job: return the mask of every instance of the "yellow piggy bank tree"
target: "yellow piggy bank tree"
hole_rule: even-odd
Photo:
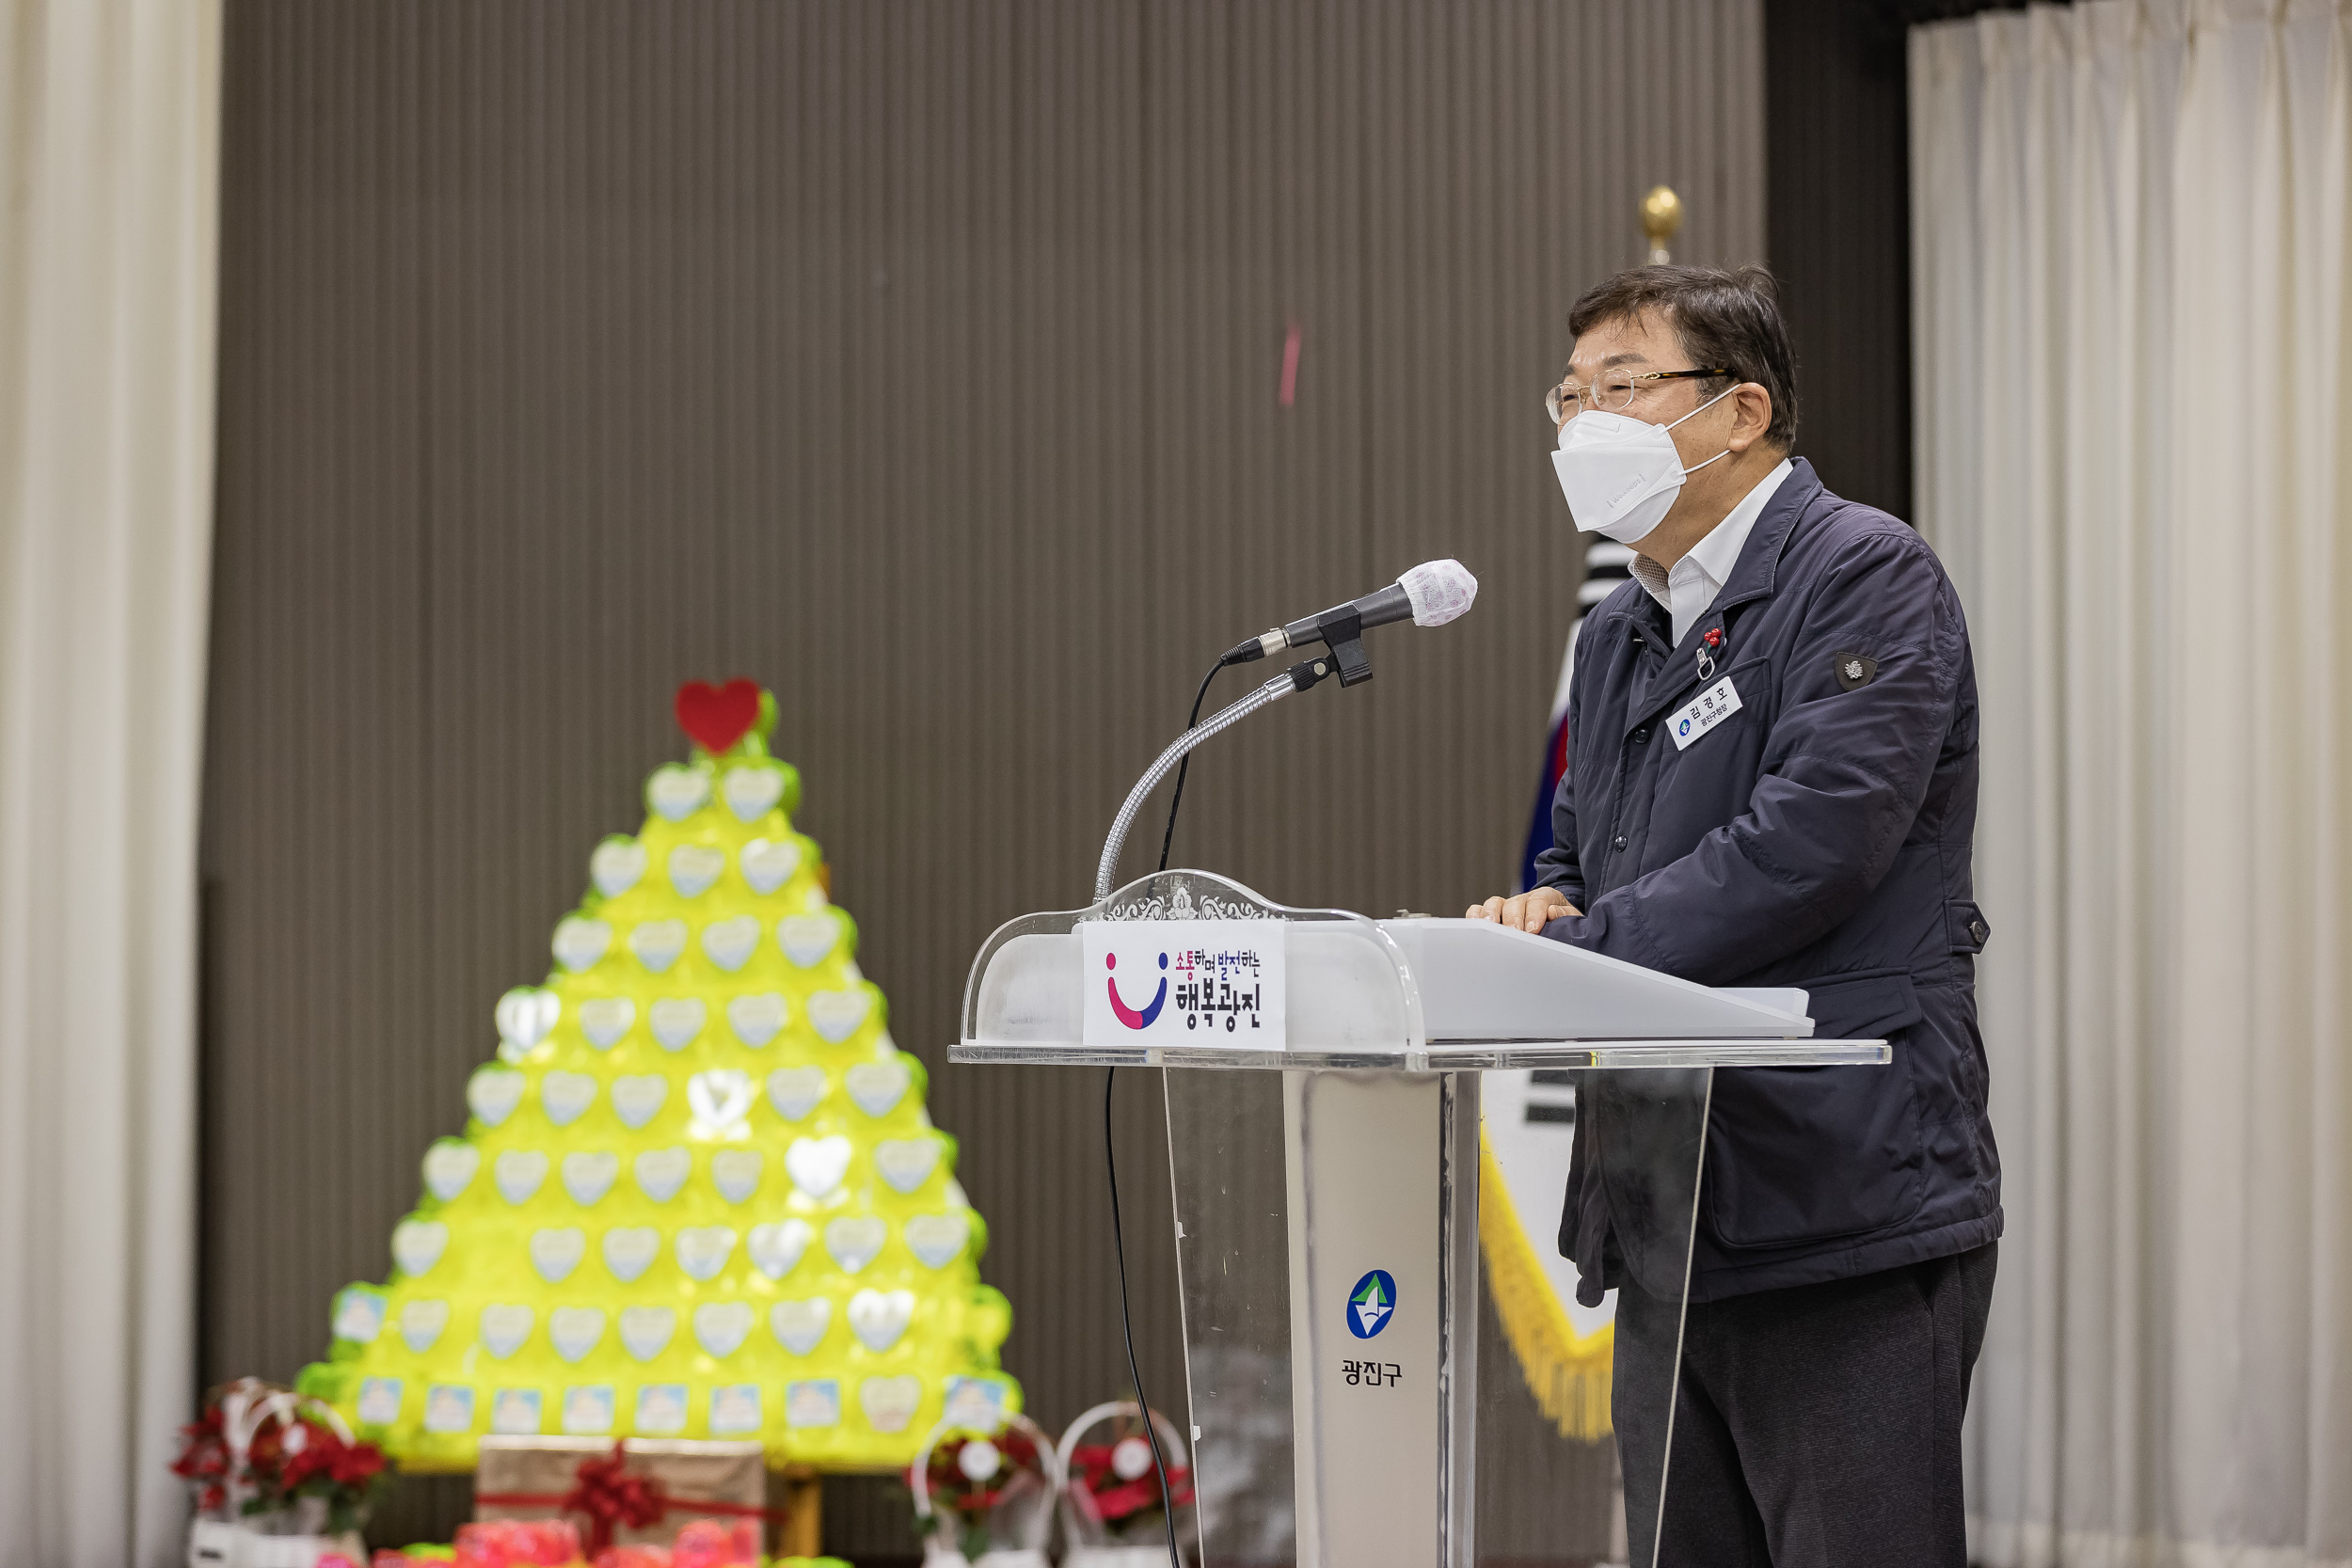
[[[1011,1310],[977,1273],[987,1232],[954,1178],[956,1145],[926,1114],[926,1069],[890,1040],[884,999],[855,965],[856,926],[829,900],[818,847],[790,825],[801,789],[797,770],[767,754],[774,699],[749,681],[682,689],[676,713],[696,749],[647,780],[643,831],[606,838],[589,858],[590,891],[553,931],[554,970],[544,986],[515,989],[496,1005],[497,1055],[470,1077],[466,1129],[425,1151],[421,1202],[392,1231],[389,1281],[348,1286],[334,1298],[331,1352],[300,1380],[409,1470],[471,1469],[484,1433],[758,1439],[773,1465],[904,1466],[943,1413],[982,1425],[1019,1409],[1019,1386],[997,1370]]]

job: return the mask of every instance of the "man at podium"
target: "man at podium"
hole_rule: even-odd
[[[1637,1562],[1660,1528],[1660,1563],[1964,1565],[1960,1425],[1990,1301],[2002,1213],[1972,966],[1990,932],[1970,887],[1979,725],[1969,641],[1957,594],[1930,547],[1899,519],[1833,495],[1794,450],[1794,366],[1772,278],[1764,270],[1646,266],[1609,278],[1575,303],[1567,376],[1546,399],[1559,434],[1553,463],[1576,525],[1632,546],[1631,578],[1584,619],[1570,680],[1568,756],[1535,889],[1467,912],[1709,986],[1804,987],[1820,1036],[1886,1037],[1894,1056],[1886,1069],[1723,1069],[1716,1072],[1677,1385],[1677,1311],[1633,1282],[1613,1234],[1604,1165],[1581,1127],[1559,1244],[1581,1273],[1581,1298],[1619,1289],[1613,1403]],[[1657,1487],[1671,1457],[1670,1508],[1659,1525]]]

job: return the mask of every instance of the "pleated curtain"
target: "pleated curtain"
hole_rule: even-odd
[[[182,1560],[187,1495],[168,1471],[176,1425],[193,1417],[198,822],[213,466],[214,342],[221,15],[218,0],[0,0],[0,1568],[153,1568]]]
[[[1983,1564],[2224,1564],[2265,1568],[2352,1563],[2352,402],[2346,395],[2352,8],[2337,0],[2100,0],[1916,27],[1910,41],[1919,524],[1955,575],[1970,615],[1985,719],[1979,889],[1996,929],[1979,974],[2009,1217],[1998,1291],[1969,1421],[1972,1547]]]

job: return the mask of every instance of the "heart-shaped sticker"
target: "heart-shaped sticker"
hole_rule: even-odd
[[[609,1049],[628,1034],[634,1022],[635,1007],[633,1001],[625,997],[605,997],[583,1002],[579,1008],[581,1031],[592,1045],[600,1050]]]
[[[676,1314],[672,1307],[635,1306],[623,1308],[619,1315],[619,1329],[622,1341],[628,1354],[641,1363],[651,1361],[666,1348],[675,1334]]]
[[[700,942],[706,956],[722,970],[731,973],[740,970],[757,948],[761,924],[753,916],[741,915],[707,924],[701,931]]]
[[[742,824],[751,824],[777,806],[784,797],[786,781],[783,769],[771,764],[737,766],[727,769],[722,781],[722,794],[730,811]]]
[[[596,1100],[598,1085],[593,1076],[556,1069],[544,1074],[540,1085],[540,1097],[543,1110],[548,1120],[558,1127],[567,1126],[580,1117]]]
[[[739,855],[739,863],[747,884],[759,895],[770,895],[792,878],[801,863],[802,850],[796,839],[772,841],[757,837],[744,845]]]
[[[690,899],[698,896],[715,883],[725,868],[725,851],[715,847],[697,845],[683,845],[672,849],[667,859],[667,876],[678,897]]]
[[[824,1137],[796,1139],[786,1151],[787,1171],[794,1185],[812,1199],[822,1200],[839,1188],[847,1173],[853,1152],[852,1141],[845,1135],[835,1134]]]
[[[568,1364],[579,1364],[600,1341],[607,1321],[605,1310],[597,1307],[565,1306],[553,1308],[548,1315],[549,1340],[560,1357]]]
[[[680,1190],[691,1172],[691,1153],[682,1146],[643,1152],[633,1161],[633,1173],[637,1185],[646,1197],[657,1204],[668,1202]]]
[[[643,967],[650,973],[658,974],[666,972],[684,952],[687,939],[687,927],[684,920],[675,919],[641,922],[632,928],[628,940],[628,946]]]
[[[682,1227],[676,1233],[674,1251],[680,1269],[697,1282],[707,1282],[717,1275],[724,1266],[738,1239],[737,1232],[726,1227]]]
[[[870,1009],[870,995],[865,989],[814,992],[807,1000],[806,1008],[811,1023],[821,1037],[831,1043],[839,1044],[854,1034],[865,1022]]]
[[[787,916],[777,922],[778,945],[794,965],[804,969],[813,967],[832,952],[839,938],[841,927],[838,919],[829,911]]]
[[[658,1074],[621,1076],[612,1084],[612,1102],[616,1114],[628,1128],[641,1130],[659,1113],[665,1101],[668,1085],[667,1079]]]
[[[962,1212],[917,1215],[906,1221],[902,1232],[910,1249],[926,1266],[934,1270],[943,1269],[963,1252],[970,1237],[969,1221]]]
[[[665,997],[653,1002],[649,1010],[650,1025],[657,1040],[664,1049],[674,1052],[682,1050],[697,1037],[707,1022],[707,1012],[706,1003],[700,997]]]
[[[563,968],[573,974],[584,972],[598,962],[609,949],[612,938],[612,928],[605,921],[571,915],[561,921],[555,930],[551,943],[554,958]]]
[[[467,1088],[467,1100],[470,1112],[487,1127],[495,1128],[502,1124],[519,1105],[529,1086],[525,1075],[511,1069],[485,1067],[471,1075]]]
[[[781,1030],[788,1017],[788,1005],[784,994],[771,991],[738,996],[729,1001],[725,1010],[730,1028],[741,1044],[753,1049],[764,1048]]]
[[[812,1227],[805,1222],[796,1218],[755,1226],[749,1233],[747,1250],[755,1266],[770,1279],[781,1279],[796,1266],[813,1237]]]
[[[902,1194],[912,1194],[928,1180],[939,1164],[941,1146],[934,1137],[917,1139],[891,1139],[877,1143],[874,1152],[876,1168],[893,1189]]]
[[[761,692],[755,682],[739,677],[718,687],[700,681],[684,682],[674,699],[674,713],[681,728],[707,752],[716,757],[728,750],[757,723],[761,709]]]
[[[718,1069],[696,1073],[688,1082],[688,1101],[693,1123],[691,1131],[696,1137],[722,1138],[744,1122],[759,1093],[750,1074],[735,1069]]]
[[[443,1222],[408,1219],[397,1224],[390,1239],[393,1260],[400,1272],[410,1276],[421,1276],[430,1272],[441,1258],[448,1244],[449,1229]]]
[[[660,1242],[660,1230],[650,1227],[610,1228],[601,1239],[601,1254],[609,1272],[622,1284],[633,1283],[659,1256]]]
[[[922,1396],[922,1386],[919,1377],[910,1373],[890,1377],[867,1377],[860,1384],[859,1400],[868,1424],[875,1432],[892,1433],[906,1430],[919,1408]]]
[[[771,1104],[779,1116],[789,1121],[801,1120],[824,1099],[828,1086],[824,1070],[812,1065],[776,1069],[769,1073],[766,1080],[767,1091]]]
[[[904,1062],[895,1057],[889,1060],[856,1064],[844,1072],[844,1085],[851,1101],[868,1117],[879,1118],[894,1110],[912,1086],[912,1076]]]
[[[575,1151],[565,1155],[561,1163],[561,1181],[573,1201],[582,1207],[593,1207],[609,1191],[617,1178],[619,1164],[617,1155],[611,1150]]]
[[[714,1153],[711,1160],[711,1179],[723,1198],[731,1204],[741,1204],[755,1193],[762,1174],[763,1156],[757,1149],[729,1148]]]
[[[652,774],[645,788],[648,808],[671,823],[681,823],[708,802],[711,778],[706,769],[667,764]]]
[[[855,1292],[847,1304],[846,1318],[854,1335],[868,1350],[880,1354],[888,1352],[905,1333],[910,1323],[915,1301],[914,1292],[904,1289],[888,1291],[866,1289]]]
[[[556,993],[540,987],[516,987],[504,994],[494,1008],[494,1023],[502,1045],[512,1047],[518,1055],[533,1048],[550,1033],[560,1018],[561,1003]]]
[[[493,1164],[494,1180],[500,1194],[509,1205],[520,1205],[534,1195],[547,1178],[550,1163],[546,1151],[532,1149],[515,1149],[501,1153]]]
[[[694,1338],[706,1353],[715,1358],[723,1360],[735,1352],[748,1336],[757,1320],[755,1309],[748,1302],[705,1303],[695,1307],[691,1320]]]
[[[457,1140],[444,1139],[434,1143],[422,1161],[423,1180],[428,1190],[442,1202],[452,1202],[468,1188],[479,1169],[482,1152],[475,1146]]]
[[[387,1299],[381,1292],[354,1286],[337,1293],[334,1304],[331,1333],[333,1338],[364,1344],[372,1342],[380,1335],[387,1307]]]
[[[633,888],[644,877],[647,864],[647,852],[641,842],[626,835],[611,835],[600,843],[591,857],[591,881],[605,898],[614,898]]]
[[[822,1339],[829,1323],[832,1303],[823,1296],[803,1299],[776,1301],[770,1308],[769,1319],[771,1334],[782,1346],[795,1355],[807,1356]]]
[[[412,1354],[422,1354],[431,1349],[445,1330],[451,1315],[450,1304],[444,1299],[411,1299],[403,1306],[398,1322],[403,1340]]]
[[[878,1256],[887,1240],[887,1225],[879,1217],[867,1215],[833,1220],[825,1227],[825,1248],[843,1272],[854,1275],[859,1272]]]
[[[484,1307],[479,1317],[479,1338],[483,1346],[495,1358],[503,1360],[513,1355],[528,1338],[535,1321],[533,1308],[526,1304],[491,1303]]]
[[[578,1227],[535,1229],[530,1239],[529,1253],[534,1271],[548,1284],[558,1284],[570,1275],[584,1259],[586,1251],[585,1233]]]

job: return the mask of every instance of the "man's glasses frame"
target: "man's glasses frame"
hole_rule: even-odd
[[[1732,375],[1725,368],[1642,372],[1605,372],[1598,382],[1583,387],[1565,380],[1546,392],[1545,410],[1556,428],[1568,417],[1564,411],[1573,402],[1581,410],[1617,412],[1629,405],[1637,390],[1650,383],[1679,379],[1705,379]]]

